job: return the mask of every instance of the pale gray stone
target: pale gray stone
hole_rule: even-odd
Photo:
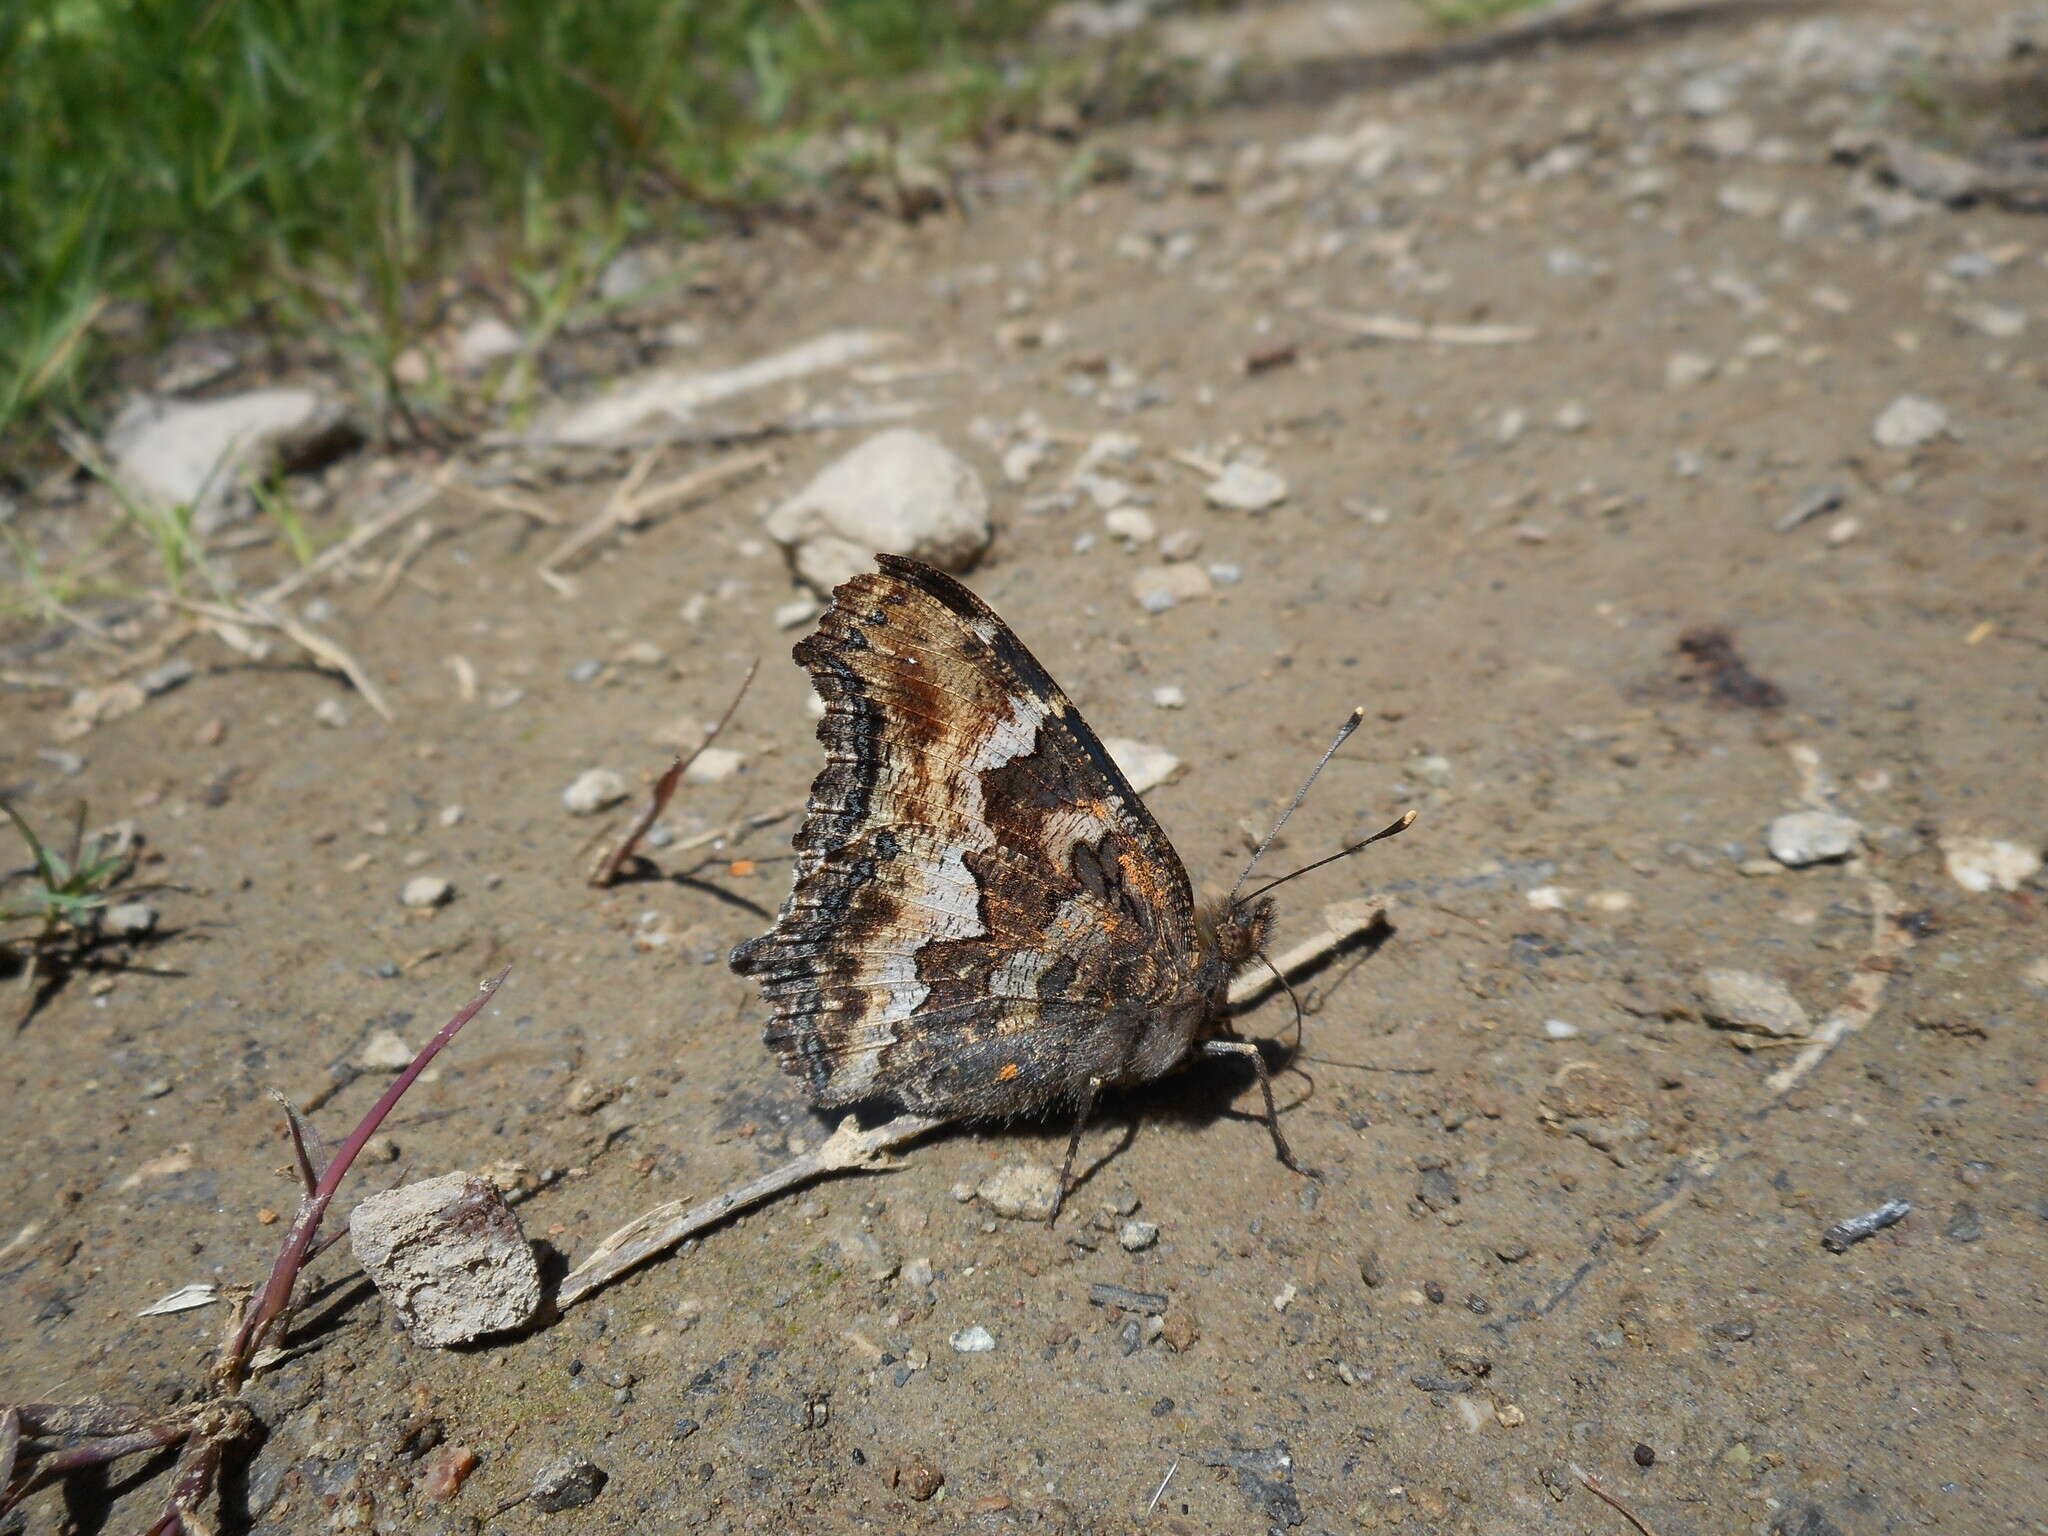
[[[765,523],[768,534],[792,552],[797,575],[822,594],[871,566],[877,551],[908,555],[950,571],[966,570],[987,547],[993,536],[988,495],[974,469],[930,434],[899,427],[878,434],[822,470],[809,485],[772,512]]]
[[[358,1261],[414,1337],[438,1348],[525,1326],[540,1308],[541,1290],[538,1265],[516,1217],[487,1178],[456,1172],[372,1196],[357,1205],[350,1219],[350,1240]]]

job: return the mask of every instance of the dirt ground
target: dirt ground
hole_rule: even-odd
[[[1003,146],[965,182],[969,215],[863,229],[824,249],[772,228],[667,314],[696,323],[707,368],[853,324],[904,336],[878,369],[810,381],[809,400],[905,400],[992,488],[997,540],[968,579],[1042,656],[1099,730],[1167,747],[1185,770],[1148,798],[1197,879],[1225,884],[1351,705],[1370,715],[1285,837],[1296,863],[1417,809],[1411,832],[1285,890],[1278,943],[1313,932],[1326,902],[1383,898],[1393,932],[1314,975],[1284,1123],[1319,1185],[1274,1163],[1249,1075],[1204,1068],[1116,1104],[1083,1144],[1087,1180],[1055,1232],[962,1197],[1004,1164],[1058,1162],[1063,1124],[936,1134],[888,1173],[830,1181],[744,1217],[510,1342],[437,1353],[410,1341],[338,1247],[291,1359],[256,1391],[269,1438],[230,1483],[222,1531],[1628,1532],[1572,1471],[1583,1467],[1656,1534],[2048,1531],[2046,885],[1968,891],[1949,866],[1970,837],[2044,846],[2048,688],[2048,222],[2018,210],[1924,203],[1829,154],[1842,128],[1926,129],[1921,97],[1982,106],[2031,65],[2018,12],[1862,7],[1707,6],[1531,49],[1304,61],[1270,104],[1097,140],[1104,179],[1074,193],[1072,145]],[[326,621],[389,692],[392,726],[335,676],[191,641],[192,680],[46,758],[63,690],[7,692],[0,777],[31,819],[136,820],[168,933],[135,958],[180,974],[77,976],[4,1047],[7,1147],[0,1161],[0,1397],[170,1403],[197,1384],[218,1310],[136,1317],[183,1283],[259,1279],[294,1199],[273,1085],[338,1135],[389,1079],[349,1066],[382,1029],[417,1047],[483,975],[511,961],[508,986],[409,1099],[354,1188],[487,1166],[528,1190],[521,1217],[557,1272],[643,1207],[737,1185],[823,1129],[761,1045],[762,1008],[722,961],[787,891],[788,819],[693,852],[653,850],[665,875],[600,893],[581,881],[600,822],[567,815],[562,790],[594,765],[643,783],[719,713],[750,657],[767,658],[728,738],[742,771],[686,788],[667,820],[679,839],[800,798],[818,761],[784,607],[801,596],[758,518],[865,432],[783,438],[771,472],[600,545],[557,591],[534,568],[560,531],[449,493],[408,573],[380,592],[396,534],[317,591]],[[1130,586],[1158,551],[1127,548],[1068,470],[1101,432],[1135,439],[1101,465],[1164,534],[1195,533],[1214,592],[1149,613]],[[1840,1041],[1830,1053],[1710,1024],[1697,978],[1717,966],[1777,982]],[[30,1506],[28,1531],[142,1529],[163,1492],[139,1478]],[[1820,807],[1861,823],[1854,856],[1793,870],[1765,851],[1774,818]],[[1208,506],[1200,463],[1262,455],[1288,490],[1259,515]],[[555,1514],[515,1501],[565,1453],[609,1474],[594,1502]],[[1369,340],[1341,316],[1535,329],[1531,340]],[[1873,424],[1903,394],[1938,403],[1947,431],[1887,447]],[[452,1501],[418,1486],[436,1439],[482,1458]],[[1911,1215],[1839,1254],[1822,1230],[1898,1195]],[[563,519],[595,511],[623,468],[532,492]],[[1167,1334],[1089,1299],[1104,1282],[1167,1295]],[[94,682],[107,658],[22,644],[10,663]],[[397,892],[419,873],[454,883],[447,906],[409,911]],[[1241,1025],[1284,1042],[1292,1012],[1268,998]],[[1023,484],[1005,479],[1004,452],[1049,443]],[[1128,1216],[1159,1228],[1141,1252],[1118,1242]],[[1715,628],[1740,659],[1680,650]],[[729,451],[678,448],[657,477]]]

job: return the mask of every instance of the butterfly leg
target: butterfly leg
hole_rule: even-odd
[[[1048,1228],[1054,1225],[1062,1208],[1068,1191],[1071,1172],[1082,1135],[1090,1121],[1097,1098],[1104,1084],[1102,1078],[1089,1077],[1084,1096],[1071,1134],[1060,1174],[1051,1212],[1047,1219]]]
[[[1278,1159],[1289,1169],[1307,1177],[1321,1180],[1322,1173],[1298,1162],[1292,1153],[1281,1130],[1270,1075],[1263,1056],[1255,1042],[1240,1039],[1218,1038],[1205,1041],[1202,1046],[1202,1054],[1213,1057],[1235,1056],[1248,1058],[1254,1065],[1264,1100],[1266,1120]]]

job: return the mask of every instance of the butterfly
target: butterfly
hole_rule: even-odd
[[[820,1109],[891,1098],[908,1111],[943,1119],[1000,1120],[1069,1108],[1076,1116],[1051,1215],[1065,1201],[1077,1144],[1102,1093],[1155,1081],[1201,1057],[1242,1057],[1255,1067],[1278,1160],[1305,1175],[1282,1133],[1264,1055],[1231,1027],[1225,1000],[1231,978],[1262,955],[1274,912],[1265,890],[1200,906],[1174,846],[1073,704],[1006,624],[959,581],[916,560],[883,554],[877,570],[842,583],[816,629],[793,650],[826,706],[817,732],[826,754],[797,837],[794,885],[771,930],[733,950],[732,969],[755,980],[773,1013],[765,1041]],[[1324,763],[1363,715],[1356,711]],[[1366,842],[1405,828],[1414,813]]]

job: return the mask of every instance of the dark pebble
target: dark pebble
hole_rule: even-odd
[[[1122,1355],[1128,1357],[1136,1353],[1142,1342],[1142,1334],[1139,1322],[1134,1318],[1126,1322],[1119,1331],[1119,1344]]]
[[[1732,1341],[1747,1341],[1755,1335],[1755,1326],[1750,1320],[1741,1318],[1730,1318],[1711,1325],[1710,1332],[1717,1338]]]
[[[1156,1418],[1163,1417],[1171,1413],[1176,1405],[1171,1397],[1163,1397],[1154,1404],[1150,1411],[1152,1416]]]
[[[1449,1210],[1461,1202],[1456,1179],[1446,1168],[1434,1167],[1423,1171],[1420,1176],[1417,1193],[1421,1202],[1432,1211],[1441,1212]]]
[[[1412,1385],[1427,1392],[1436,1393],[1455,1393],[1469,1391],[1472,1384],[1469,1380],[1418,1372],[1410,1378]]]
[[[546,1464],[535,1478],[531,1498],[536,1507],[548,1513],[587,1506],[596,1499],[609,1479],[609,1474],[586,1458],[571,1456]]]
[[[1980,1216],[1973,1204],[1966,1201],[1958,1203],[1950,1220],[1945,1229],[1945,1235],[1951,1240],[1962,1243],[1974,1243],[1984,1238],[1984,1230]]]
[[[1633,1458],[1636,1464],[1640,1467],[1648,1468],[1654,1464],[1656,1457],[1655,1451],[1648,1444],[1638,1443],[1633,1448]]]
[[[1361,1255],[1358,1261],[1361,1279],[1368,1288],[1377,1288],[1384,1283],[1385,1275],[1377,1249],[1370,1249]]]
[[[1442,1304],[1446,1298],[1446,1292],[1443,1286],[1434,1280],[1425,1283],[1423,1290],[1427,1300],[1433,1304]]]

